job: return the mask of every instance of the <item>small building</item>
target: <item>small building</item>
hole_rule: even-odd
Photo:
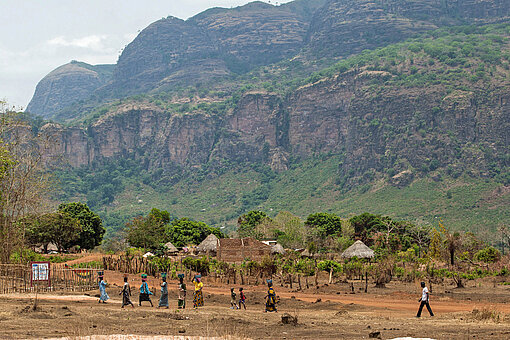
[[[199,254],[205,254],[209,256],[216,256],[219,243],[219,239],[213,234],[209,234],[197,247]]]
[[[271,255],[271,246],[270,246],[252,238],[245,238],[241,239],[219,239],[219,244],[217,252],[217,259],[226,262],[235,262],[239,263],[247,259],[255,261],[260,261],[265,257]]]
[[[164,246],[166,249],[166,254],[173,255],[178,253],[178,249],[170,242],[167,242]]]
[[[367,246],[362,242],[362,241],[358,240],[356,242],[344,251],[341,255],[342,258],[351,258],[355,257],[360,258],[372,258],[375,256],[375,252]]]

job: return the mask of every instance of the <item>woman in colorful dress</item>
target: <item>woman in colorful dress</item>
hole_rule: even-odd
[[[272,281],[273,280],[269,279],[267,280],[268,286],[268,292],[266,298],[266,307],[265,312],[277,312],[276,299],[276,294],[273,287]]]
[[[149,290],[148,285],[146,281],[147,280],[147,276],[146,274],[142,274],[142,285],[140,286],[139,305],[140,307],[142,302],[142,301],[146,301],[150,302],[151,306],[152,308],[153,306],[153,304],[150,298],[150,295],[153,295],[151,291]]]
[[[184,274],[178,274],[178,277],[180,281],[178,289],[179,290],[178,301],[178,309],[185,309],[186,301],[186,284],[183,282],[184,278]]]
[[[168,289],[166,279],[166,273],[161,273],[162,278],[161,289],[161,296],[159,300],[158,307],[158,308],[163,307],[169,308],[168,297]]]
[[[99,285],[100,297],[98,302],[101,303],[101,302],[106,303],[106,302],[109,298],[108,294],[106,292],[106,288],[107,284],[104,280],[103,272],[99,272],[99,281],[100,279]]]
[[[122,303],[121,308],[124,308],[124,306],[129,305],[131,305],[133,309],[134,308],[134,304],[132,302],[130,298],[131,296],[131,291],[130,286],[128,282],[128,278],[126,274],[124,277],[124,285],[122,290],[120,294],[118,295],[122,295]]]
[[[194,284],[194,295],[193,302],[194,308],[196,308],[204,306],[204,302],[202,288],[203,290],[203,284],[201,281],[201,275],[196,275],[192,281]]]

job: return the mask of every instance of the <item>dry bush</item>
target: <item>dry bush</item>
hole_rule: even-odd
[[[480,310],[475,308],[472,312],[472,318],[479,321],[491,321],[497,323],[501,322],[504,318],[504,313],[498,311],[492,308],[484,307],[484,308]]]

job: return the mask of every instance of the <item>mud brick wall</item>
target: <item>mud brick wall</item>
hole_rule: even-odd
[[[257,240],[250,238],[245,238],[243,239],[220,239],[217,256],[218,260],[226,262],[241,262],[247,259],[258,261],[262,260],[265,256],[269,256],[271,247]]]

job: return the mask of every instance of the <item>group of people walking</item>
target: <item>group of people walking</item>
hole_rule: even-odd
[[[193,299],[193,307],[198,308],[204,306],[203,285],[200,274],[193,276],[192,283],[194,284]],[[277,297],[273,287],[272,280],[267,280],[268,286],[268,291],[266,297],[266,307],[265,312],[277,312]],[[139,302],[140,307],[143,301],[148,301],[153,308],[153,305],[150,296],[153,295],[148,286],[146,273],[141,275],[142,282],[140,287]],[[166,273],[161,273],[161,294],[158,305],[158,308],[162,307],[169,308],[168,290],[167,277]],[[119,295],[122,295],[122,302],[121,309],[129,305],[134,309],[134,305],[131,300],[131,288],[128,281],[128,276],[125,274],[123,287]],[[186,296],[187,290],[184,281],[184,274],[178,274],[179,281],[178,290],[178,309],[186,309]],[[237,296],[233,288],[231,288],[231,309],[241,309],[243,306],[246,311],[246,298],[242,286],[239,290],[239,300],[237,300]],[[99,288],[100,292],[99,303],[107,303],[106,301],[110,299],[106,291],[107,283],[104,279],[104,273],[99,271]]]
[[[196,308],[204,306],[204,299],[202,290],[204,286],[200,274],[193,277],[192,282],[194,284],[193,299],[193,307]],[[271,279],[267,280],[268,289],[266,298],[265,312],[277,312],[277,308],[278,298],[273,287],[273,283]],[[421,303],[416,317],[421,317],[423,307],[426,307],[430,315],[434,316],[429,303],[429,291],[424,282],[421,282],[422,291],[422,295],[419,301]],[[246,311],[246,298],[242,286],[239,290],[239,301],[233,287],[231,290],[231,309],[241,309],[242,305]],[[153,295],[148,286],[146,273],[141,275],[142,283],[140,287],[139,302],[140,307],[143,301],[148,301],[153,306],[150,296]],[[186,285],[184,282],[184,274],[178,274],[179,281],[178,290],[178,309],[186,309]],[[161,294],[157,308],[164,307],[169,308],[168,291],[168,286],[166,280],[166,273],[162,273]],[[129,284],[127,275],[125,275],[123,288],[119,295],[122,295],[122,304],[121,309],[130,304],[134,309],[134,305],[131,300],[131,289]],[[104,278],[103,272],[99,272],[99,288],[100,294],[99,303],[106,303],[109,297],[106,291],[107,284]]]

